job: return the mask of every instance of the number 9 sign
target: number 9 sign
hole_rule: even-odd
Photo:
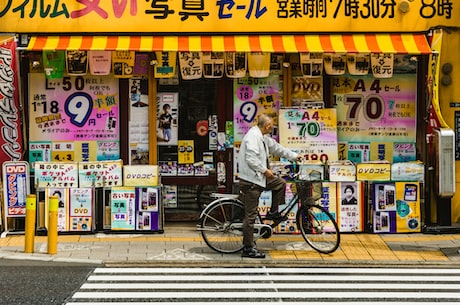
[[[89,94],[82,92],[77,92],[72,94],[66,99],[65,104],[65,113],[71,118],[70,122],[78,127],[84,126],[90,115],[92,111],[93,106],[93,102],[92,98]]]

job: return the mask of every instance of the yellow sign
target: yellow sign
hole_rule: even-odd
[[[128,1],[60,0],[35,1],[13,0],[0,0],[0,32],[20,33],[36,32],[39,28],[41,32],[66,33],[73,32],[140,33],[182,33],[251,32],[255,33],[266,32],[302,33],[309,32],[360,32],[364,30],[368,32],[409,32],[426,31],[436,26],[457,26],[460,19],[460,3],[453,0],[389,1],[361,1],[325,0],[297,2],[293,1],[270,1],[266,0],[238,1],[144,1],[134,0]]]
[[[194,163],[194,141],[192,140],[179,140],[178,143],[178,163],[181,164],[189,164]]]

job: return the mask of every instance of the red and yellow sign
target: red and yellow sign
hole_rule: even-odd
[[[62,0],[30,1],[16,0],[0,0],[0,32],[22,33],[35,32],[39,29],[43,32],[73,33],[77,32],[138,33],[155,33],[251,32],[255,33],[266,32],[283,32],[288,33],[311,32],[341,32],[345,29],[350,32],[390,32],[417,32],[426,31],[436,26],[457,26],[460,19],[459,3],[453,0],[389,1],[347,1],[339,0],[298,2],[294,1],[270,1],[266,0],[234,1],[147,1],[132,0],[128,1]]]

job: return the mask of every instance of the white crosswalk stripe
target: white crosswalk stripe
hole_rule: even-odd
[[[410,305],[423,303],[424,305],[444,303],[460,304],[460,269],[388,268],[234,268],[96,268],[66,305],[88,305],[129,304],[133,305],[186,303],[191,304],[228,304],[249,305],[276,302],[287,304],[311,303],[317,305],[339,302],[343,304],[399,304]]]

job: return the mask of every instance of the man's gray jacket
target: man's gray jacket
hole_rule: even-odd
[[[274,156],[281,157],[291,160],[295,160],[298,154],[286,148],[285,148],[273,139],[268,136],[264,136],[261,131],[257,126],[252,126],[242,140],[238,157],[238,176],[239,178],[256,184],[264,188],[266,187],[266,178],[264,174],[267,169],[267,162],[269,154]]]

